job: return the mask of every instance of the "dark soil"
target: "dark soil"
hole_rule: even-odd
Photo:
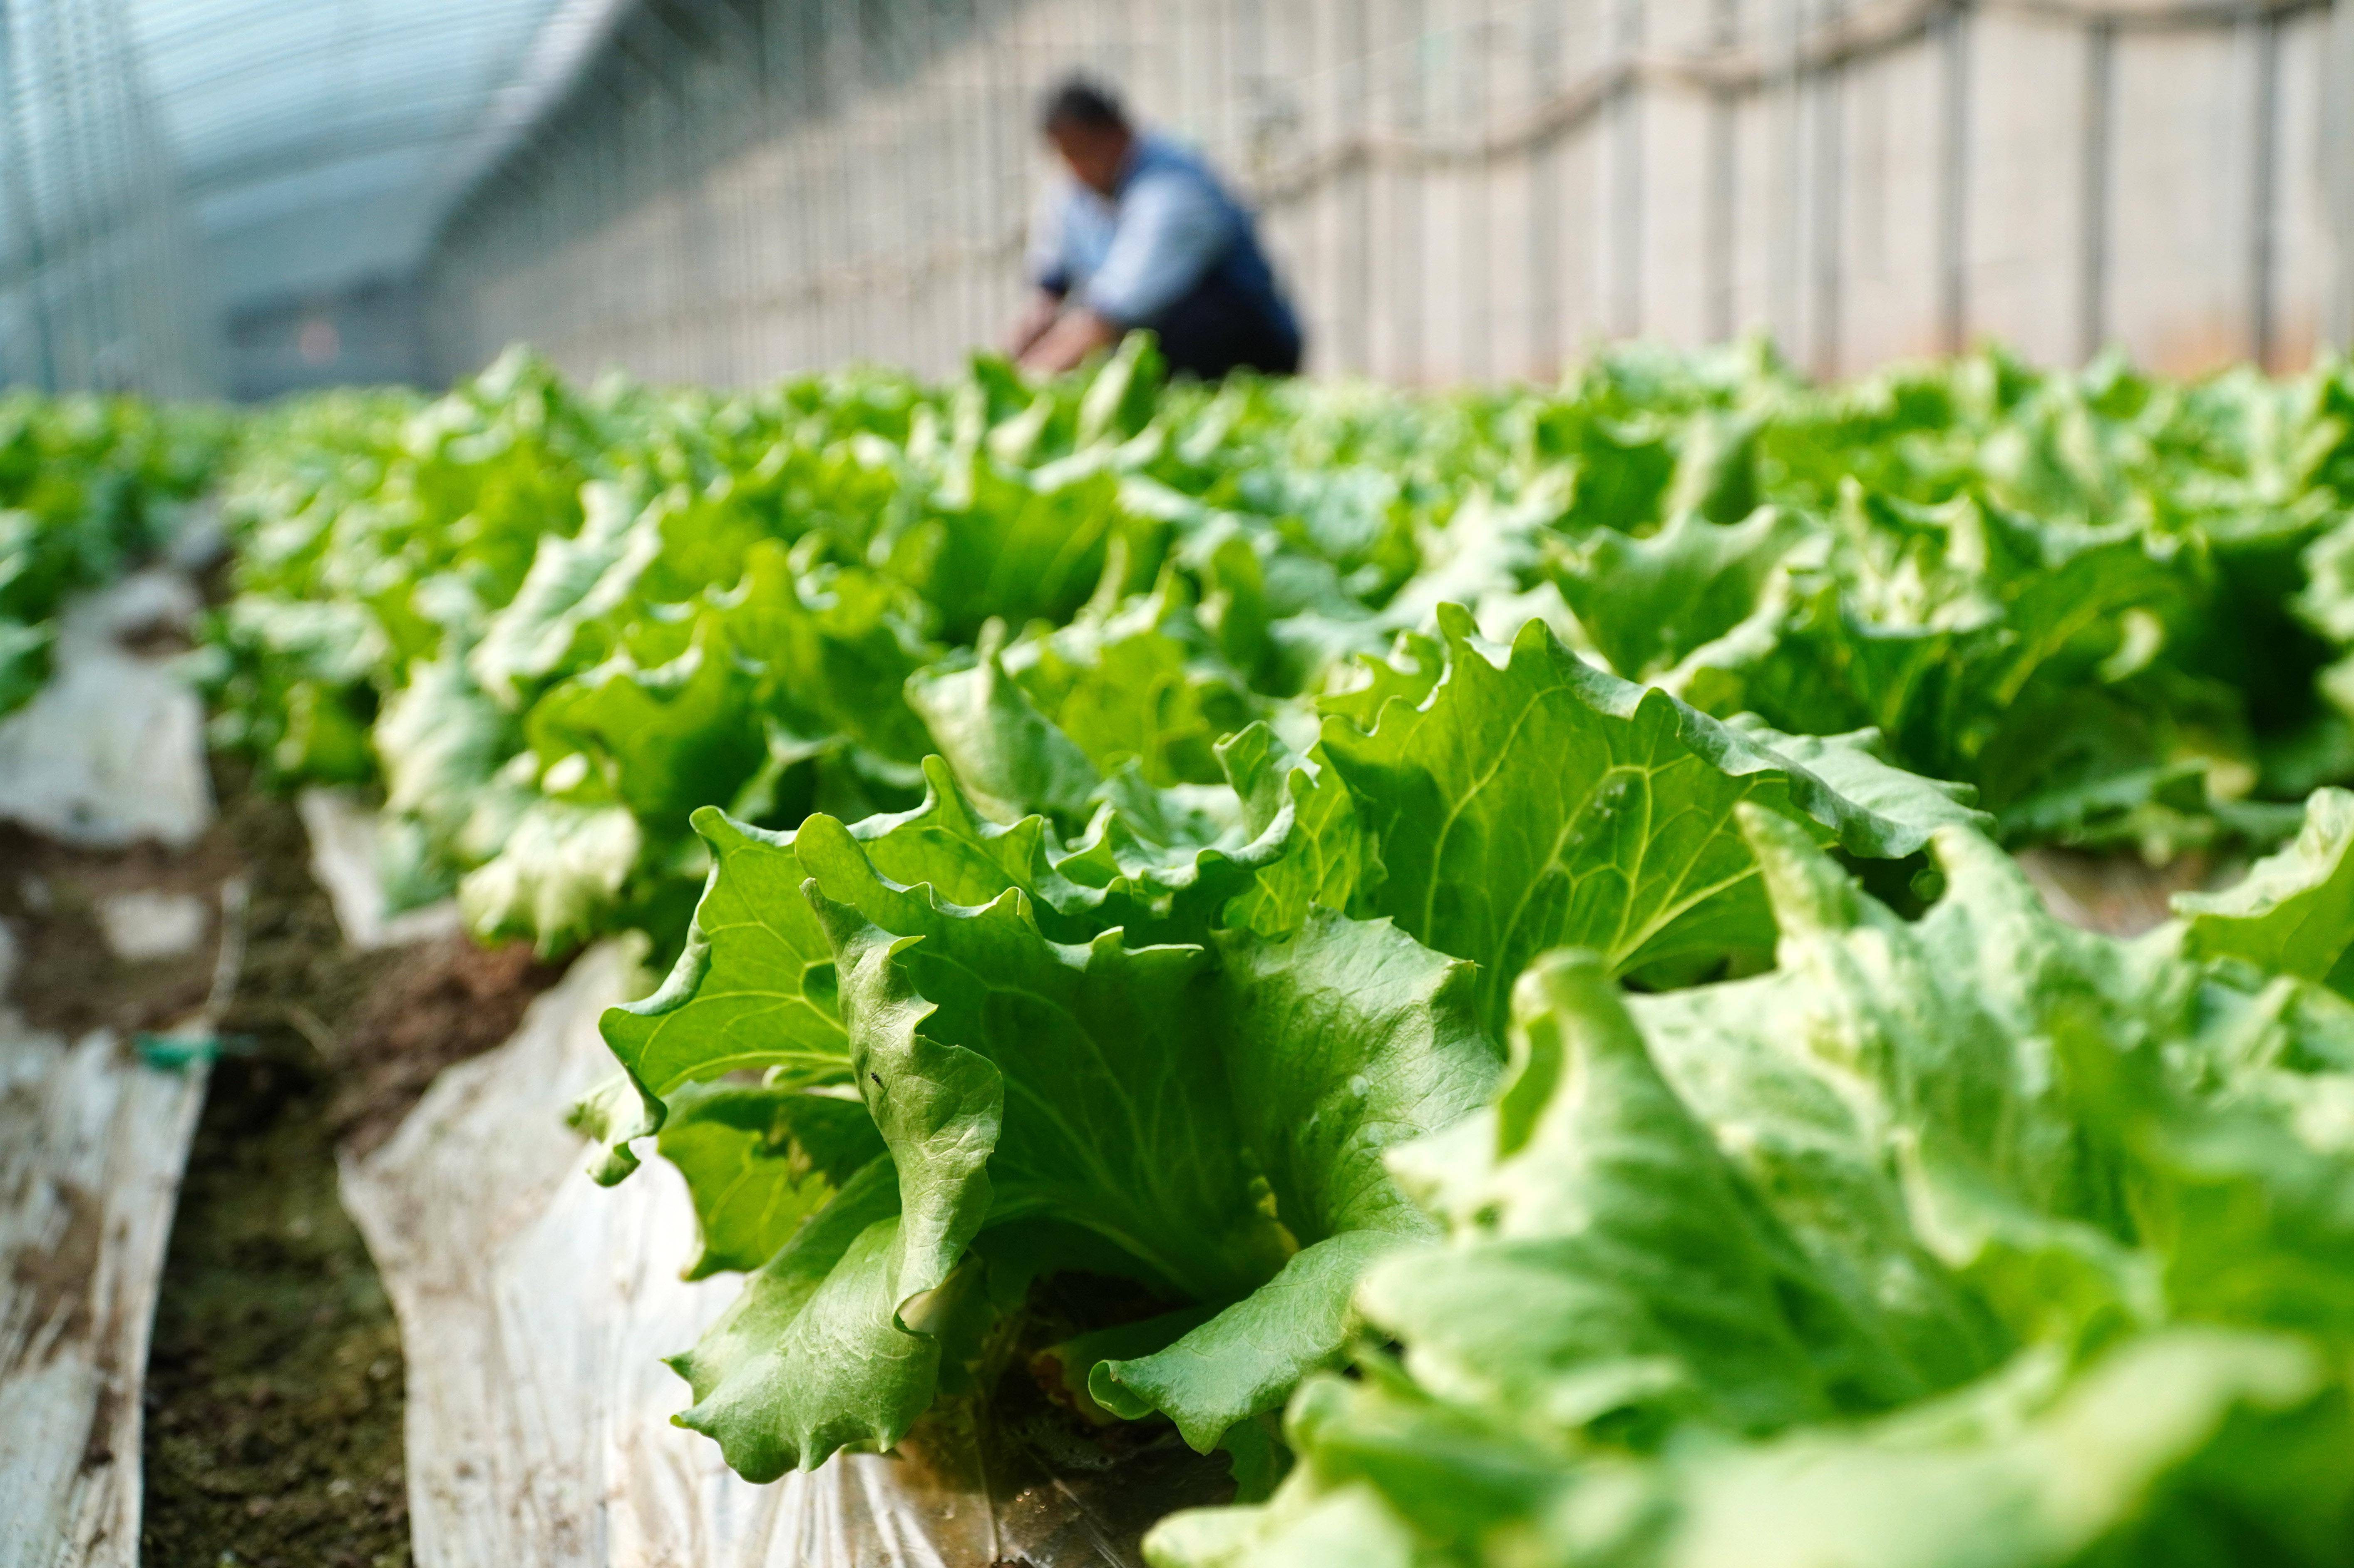
[[[2245,874],[2246,863],[2242,857],[2192,851],[2163,867],[2151,867],[2134,855],[2094,853],[2056,847],[2032,847],[2019,852],[2016,858],[2055,916],[2079,927],[2126,939],[2139,936],[2171,918],[2171,898],[2176,893],[2225,886]]]
[[[330,906],[306,872],[307,844],[291,807],[224,780],[224,833],[249,881],[246,959],[222,1031],[250,1039],[252,1054],[217,1062],[188,1166],[166,1262],[145,1386],[143,1562],[150,1568],[212,1568],[230,1563],[297,1568],[408,1563],[407,1496],[401,1469],[402,1361],[390,1308],[358,1235],[340,1209],[328,1116],[334,1076],[312,1034],[359,1005],[381,960],[344,954]]]
[[[349,1153],[365,1156],[387,1140],[442,1068],[493,1047],[512,1036],[530,1001],[560,976],[561,968],[535,961],[526,944],[484,949],[459,938],[410,948],[385,966],[334,1044],[338,1082],[329,1111],[330,1127]]]
[[[219,924],[218,888],[239,864],[229,825],[221,822],[190,850],[176,855],[150,845],[111,854],[71,851],[0,822],[0,917],[14,941],[18,960],[6,1001],[34,1027],[73,1037],[106,1026],[126,1035],[178,1022],[199,1010],[210,991]],[[115,958],[103,938],[98,907],[111,895],[141,890],[196,895],[211,908],[206,937],[189,955],[133,964]]]
[[[219,1063],[194,1147],[168,1257],[145,1387],[143,1562],[150,1568],[209,1568],[232,1563],[267,1568],[394,1568],[409,1561],[402,1447],[402,1358],[390,1308],[360,1239],[340,1208],[325,1116],[331,1087],[306,1040],[283,1027],[268,1029],[260,1055]]]

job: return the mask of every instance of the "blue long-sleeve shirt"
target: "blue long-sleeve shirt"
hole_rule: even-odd
[[[1119,327],[1152,326],[1165,312],[1213,278],[1263,319],[1268,327],[1297,341],[1299,325],[1257,239],[1254,220],[1198,155],[1159,135],[1140,134],[1109,198],[1074,181],[1059,199],[1031,249],[1032,276],[1043,287],[1077,302]]]

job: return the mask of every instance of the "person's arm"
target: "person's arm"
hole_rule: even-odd
[[[1034,286],[1030,299],[1003,338],[1002,351],[1007,357],[1020,362],[1054,328],[1069,298],[1074,274],[1066,243],[1068,226],[1065,210],[1070,198],[1066,195],[1042,204],[1034,217],[1024,266]]]
[[[1034,291],[1031,301],[1005,336],[1002,351],[1008,358],[1022,360],[1055,325],[1064,310],[1065,297],[1063,293],[1042,285]]]
[[[1198,286],[1233,245],[1237,236],[1232,211],[1212,186],[1185,170],[1163,170],[1140,177],[1122,198],[1117,228],[1102,263],[1079,289],[1076,302],[1120,330],[1149,323]]]
[[[1062,312],[1041,335],[1019,355],[1021,368],[1038,374],[1055,374],[1076,366],[1091,355],[1116,343],[1123,329],[1086,305]]]

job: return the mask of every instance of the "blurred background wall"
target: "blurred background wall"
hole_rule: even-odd
[[[1312,367],[1415,382],[1550,375],[1594,338],[1641,334],[1684,344],[1765,329],[1803,365],[1830,375],[1992,334],[2042,360],[2072,363],[2113,342],[2152,366],[2189,372],[2243,357],[2290,366],[2349,331],[2349,26],[2316,0],[651,0],[622,14],[580,83],[472,194],[442,232],[427,278],[440,366],[472,365],[508,338],[531,338],[575,370],[613,362],[650,376],[732,382],[861,355],[938,368],[997,330],[1018,299],[1021,232],[1050,175],[1031,124],[1040,90],[1075,67],[1111,80],[1148,119],[1203,144],[1253,195],[1310,321]]]
[[[1686,344],[1762,329],[1803,366],[1834,375],[1992,335],[2044,362],[2073,363],[2113,344],[2156,369],[2192,372],[2244,357],[2285,369],[2354,332],[2354,0],[0,0],[0,381],[266,394],[329,380],[448,378],[527,338],[569,368],[737,384],[861,356],[938,371],[999,332],[1022,294],[1021,240],[1053,177],[1033,124],[1041,91],[1074,68],[1119,87],[1145,119],[1204,145],[1256,203],[1310,323],[1311,368],[1414,382],[1550,376],[1597,338],[1640,334]]]
[[[213,388],[218,370],[209,274],[190,222],[189,205],[120,0],[0,0],[0,385],[139,389],[185,396]]]

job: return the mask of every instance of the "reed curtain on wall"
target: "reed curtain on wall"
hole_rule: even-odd
[[[648,0],[621,8],[582,74],[484,175],[440,234],[428,271],[440,367],[465,369],[514,337],[536,341],[578,372],[613,363],[651,376],[738,383],[860,356],[939,369],[995,332],[1020,295],[1020,235],[1049,177],[1030,125],[1040,89],[1075,66],[1111,78],[1150,119],[1203,143],[1254,194],[1310,321],[1314,368],[1415,381],[1548,375],[1596,337],[1639,334],[1688,343],[1762,328],[1811,368],[1834,374],[1992,334],[2042,360],[2074,361],[2113,343],[2154,366],[2186,372],[2243,357],[2289,366],[2353,327],[2354,29],[2326,0]]]

